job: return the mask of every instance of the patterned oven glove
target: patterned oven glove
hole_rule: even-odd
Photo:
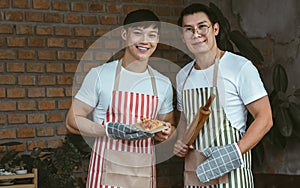
[[[108,137],[116,139],[132,140],[143,139],[144,139],[155,136],[153,135],[155,134],[144,132],[142,131],[137,129],[135,126],[131,125],[124,124],[117,122],[109,122],[107,123],[106,124],[106,133]]]
[[[199,178],[200,182],[205,183],[213,179],[219,178],[220,177],[229,172],[242,166],[242,156],[240,151],[236,143],[234,143],[229,145],[214,147],[210,147],[205,149],[200,153],[203,155],[209,158],[203,163],[197,167],[196,172],[198,178]]]

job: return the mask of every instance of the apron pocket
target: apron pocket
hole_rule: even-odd
[[[141,153],[127,152],[111,150],[105,150],[103,169],[103,174],[102,178],[103,185],[112,185],[119,186],[125,188],[140,188],[141,184],[146,186],[142,186],[148,188],[152,187],[152,155],[150,154]]]
[[[186,155],[185,160],[184,182],[184,184],[187,186],[205,186],[218,184],[227,183],[228,181],[228,174],[226,174],[221,177],[210,181],[206,183],[201,183],[198,178],[196,174],[196,170],[198,166],[206,160],[206,157],[202,156],[199,150],[190,150],[188,154]]]

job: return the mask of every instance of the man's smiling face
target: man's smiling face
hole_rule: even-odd
[[[126,43],[127,50],[135,60],[143,60],[147,59],[152,55],[156,48],[159,41],[159,37],[158,28],[153,25],[150,25],[150,26],[146,28],[142,27],[130,27],[126,30],[123,31],[122,36]]]

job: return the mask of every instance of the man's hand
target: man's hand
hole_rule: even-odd
[[[124,124],[117,122],[108,122],[106,125],[106,133],[108,137],[116,139],[132,140],[143,139],[144,139],[155,136],[153,135],[155,134],[144,132],[142,131],[137,129],[135,126],[131,125]]]
[[[180,157],[185,157],[189,150],[189,149],[193,149],[193,146],[191,145],[189,146],[183,143],[182,140],[177,140],[174,146],[173,151],[174,154]]]
[[[198,178],[199,178],[200,182],[205,183],[213,179],[214,179],[218,178],[231,171],[238,168],[242,165],[241,153],[236,143],[232,144],[216,147],[210,147],[205,149],[200,153],[204,156],[209,158],[203,163],[197,167],[196,173]]]
[[[162,142],[168,139],[172,132],[171,124],[166,122],[164,126],[165,126],[169,127],[165,129],[156,133],[155,134],[154,139],[158,141]]]

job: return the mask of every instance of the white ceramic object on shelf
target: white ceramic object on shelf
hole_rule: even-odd
[[[27,174],[27,170],[18,170],[17,169],[16,174],[20,175],[23,174]]]

